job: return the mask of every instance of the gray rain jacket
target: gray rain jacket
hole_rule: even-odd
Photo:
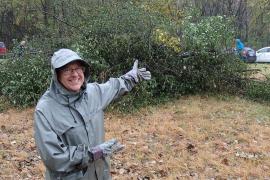
[[[91,83],[85,83],[82,89],[79,93],[72,93],[63,88],[61,84],[57,80],[55,69],[52,69],[53,75],[50,87],[44,94],[39,101],[36,107],[34,115],[35,125],[35,139],[38,151],[46,167],[46,180],[77,180],[81,179],[94,180],[104,180],[111,179],[110,173],[109,158],[103,158],[93,162],[89,161],[89,149],[104,142],[104,109],[116,98],[131,90],[134,85],[133,82],[122,77],[118,78],[112,78],[107,82],[103,84]]]

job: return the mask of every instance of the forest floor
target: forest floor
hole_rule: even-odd
[[[261,104],[235,97],[227,97],[191,96],[189,97],[183,97],[175,101],[161,105],[146,108],[132,114],[120,114],[113,112],[105,113],[106,139],[116,138],[126,147],[123,151],[113,157],[111,163],[111,172],[114,179],[139,179],[137,180],[157,179],[270,179],[270,106]],[[43,175],[45,169],[37,153],[33,137],[33,108],[21,110],[10,109],[0,114],[0,180],[10,179],[14,180],[27,179],[31,180],[36,179],[44,179]]]

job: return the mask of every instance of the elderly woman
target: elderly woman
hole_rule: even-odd
[[[111,179],[109,165],[109,156],[124,147],[114,139],[104,142],[104,109],[116,98],[131,90],[138,81],[151,79],[151,73],[144,68],[138,70],[138,61],[135,61],[133,68],[127,73],[119,78],[110,78],[105,84],[87,83],[90,75],[89,68],[89,64],[85,61],[76,53],[69,49],[59,49],[53,56],[51,60],[52,78],[50,88],[46,91],[37,104],[34,115],[35,125],[35,139],[37,148],[46,167],[46,171],[45,178],[53,180],[58,179],[69,180],[88,179],[86,180],[105,179]]]

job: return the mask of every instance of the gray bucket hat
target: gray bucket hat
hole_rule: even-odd
[[[71,62],[75,61],[79,61],[81,62],[84,67],[85,65],[86,70],[85,74],[86,78],[88,78],[90,74],[90,69],[89,71],[90,66],[87,62],[80,57],[77,53],[69,49],[62,48],[64,49],[59,49],[58,51],[54,52],[54,53],[51,59],[51,65],[53,70],[55,70],[64,66]]]

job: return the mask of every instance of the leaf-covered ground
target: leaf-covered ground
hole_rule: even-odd
[[[270,107],[238,98],[218,98],[210,97],[194,96],[192,97],[184,97],[174,102],[168,103],[164,105],[146,108],[134,114],[127,115],[112,113],[106,113],[106,139],[117,138],[121,143],[125,144],[125,149],[111,159],[113,179],[245,179],[270,179]],[[44,167],[36,151],[33,136],[33,131],[32,127],[33,123],[33,108],[22,111],[12,110],[0,114],[0,179],[43,179]]]

